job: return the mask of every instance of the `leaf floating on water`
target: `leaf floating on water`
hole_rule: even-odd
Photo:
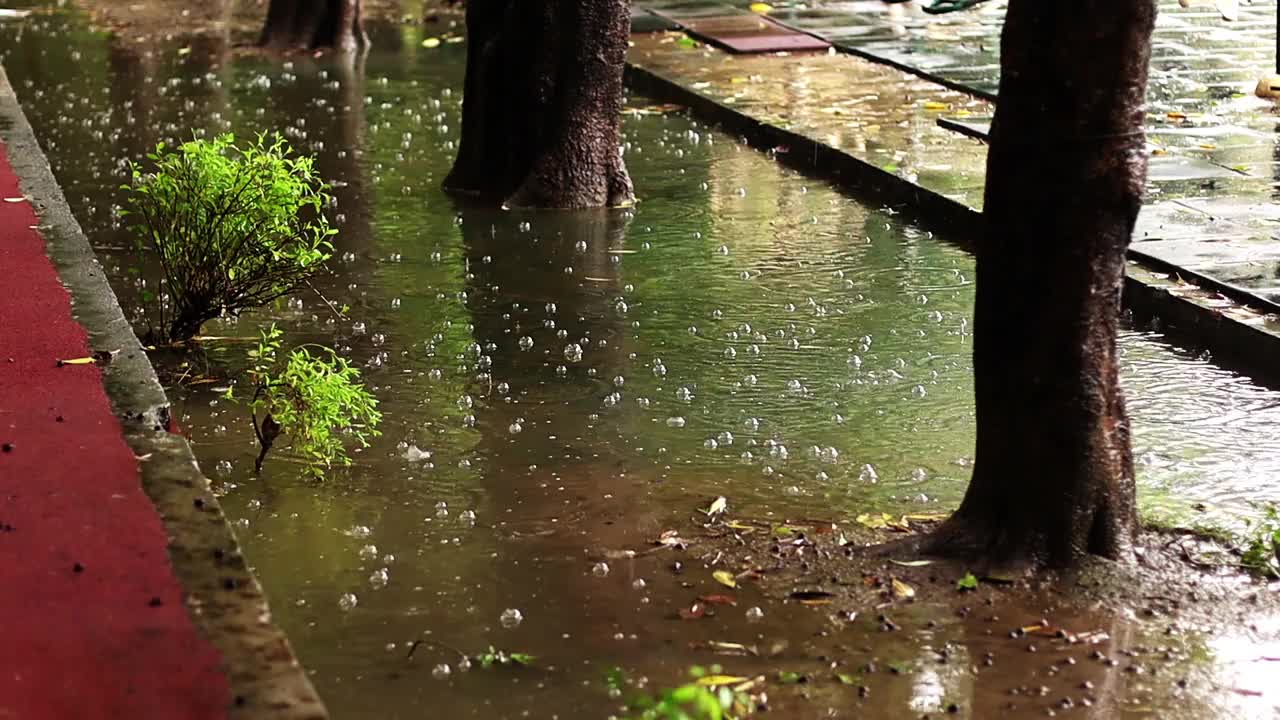
[[[706,510],[701,511],[706,515],[710,517],[714,517],[727,511],[727,500],[723,495],[715,499]]]
[[[441,40],[436,37],[428,37],[422,41],[421,45],[425,48],[438,48],[441,44]]]
[[[748,9],[752,12],[764,15],[769,14],[773,9],[772,5],[762,2],[755,2],[750,4]]]
[[[892,578],[891,583],[893,597],[898,600],[905,600],[914,598],[915,594],[915,589],[906,583],[901,581],[896,578]]]
[[[683,620],[694,620],[703,618],[706,614],[705,606],[700,603],[696,603],[687,608],[681,608],[679,612],[679,617]]]
[[[716,687],[734,685],[750,681],[747,677],[723,675],[708,675],[699,678],[695,681],[697,685],[704,687]]]
[[[93,364],[95,361],[93,357],[80,357],[82,358],[64,359],[58,359],[58,366],[69,365],[86,365]]]
[[[715,594],[702,596],[698,598],[699,602],[716,605],[722,605],[737,606],[736,599],[732,596],[721,594]]]
[[[979,584],[978,578],[972,573],[968,572],[960,579],[956,583],[957,590],[963,591],[970,590],[976,590]]]
[[[757,528],[735,520],[731,520],[725,523],[725,527],[745,533],[754,532]]]
[[[733,574],[726,570],[718,570],[713,573],[713,577],[716,581],[725,586],[731,588],[737,588],[737,582]]]
[[[949,109],[949,105],[946,103],[935,101],[928,101],[923,104],[924,109],[937,111]]]
[[[784,684],[796,684],[804,682],[808,679],[801,673],[793,671],[779,671],[777,675],[778,682]]]
[[[795,591],[789,594],[789,598],[803,602],[829,601],[836,596],[830,592],[818,590],[808,590],[804,591]]]
[[[722,654],[728,654],[758,656],[760,652],[754,647],[738,643],[714,640],[703,643],[695,643],[690,645],[695,649],[709,649]]]
[[[773,533],[774,537],[784,538],[795,534],[799,531],[795,528],[783,525],[781,525],[774,528]]]
[[[688,545],[688,542],[679,536],[677,530],[665,530],[654,543],[660,546],[671,547],[682,547]]]
[[[861,684],[861,679],[860,677],[844,673],[835,673],[836,679],[842,684],[850,686],[855,686]]]
[[[935,561],[929,560],[911,560],[907,561],[892,559],[890,559],[890,562],[905,567],[920,567],[927,566],[933,563]]]

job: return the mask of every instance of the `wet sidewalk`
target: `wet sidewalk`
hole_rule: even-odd
[[[999,81],[999,37],[1005,2],[993,0],[968,11],[939,16],[926,15],[917,2],[897,4],[863,0],[812,2],[791,9],[781,3],[769,13],[772,19],[830,42],[842,54],[736,55],[679,41],[671,34],[636,35],[632,61],[771,124],[807,135],[974,209],[981,209],[985,162],[984,138]],[[1276,3],[1268,0],[1241,6],[1238,20],[1227,22],[1212,5],[1184,8],[1175,0],[1162,0],[1153,47],[1148,122],[1151,161],[1147,205],[1140,218],[1131,256],[1158,270],[1176,273],[1270,313],[1280,312],[1280,190],[1280,124],[1272,103],[1252,96],[1258,78],[1275,70]],[[743,16],[747,4],[708,0],[643,0],[637,5],[678,22],[705,22],[709,17]]]
[[[115,718],[181,720],[262,717],[324,718],[323,710],[270,621],[257,586],[245,569],[215,502],[200,499],[207,489],[184,442],[165,430],[166,405],[152,406],[150,413],[131,410],[157,384],[98,268],[69,214],[0,70],[0,267],[4,270],[0,320],[0,629],[0,718],[47,720]]]

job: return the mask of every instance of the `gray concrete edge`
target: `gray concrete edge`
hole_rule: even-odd
[[[221,653],[232,693],[228,699],[228,717],[238,720],[324,720],[329,715],[281,630],[273,624],[262,588],[248,568],[232,530],[184,437],[167,431],[170,426],[169,402],[144,349],[127,321],[90,244],[73,215],[9,83],[0,66],[0,135],[24,195],[30,199],[39,217],[47,251],[72,299],[74,319],[85,328],[92,349],[118,351],[110,364],[103,368],[103,384],[128,444],[140,459],[140,481],[169,534],[169,558],[187,594],[187,608],[197,626]]]
[[[627,87],[649,97],[686,106],[701,119],[744,139],[752,146],[765,151],[785,144],[791,151],[776,160],[806,174],[832,183],[853,195],[889,204],[904,210],[908,217],[972,253],[982,227],[981,211],[920,186],[805,135],[760,121],[732,106],[709,97],[628,58],[626,70]],[[1126,273],[1123,301],[1139,323],[1157,318],[1163,321],[1162,328],[1171,342],[1197,350],[1207,349],[1218,363],[1269,386],[1280,387],[1280,320],[1238,301],[1224,306],[1225,299],[1213,288],[1200,288],[1165,268],[1148,267],[1131,259]]]

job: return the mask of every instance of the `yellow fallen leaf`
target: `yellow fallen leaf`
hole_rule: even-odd
[[[77,358],[61,360],[58,361],[59,365],[85,365],[92,364],[96,361],[91,357],[80,357],[82,358]]]
[[[949,106],[948,104],[936,101],[928,101],[924,103],[924,109],[929,110],[946,110]]]
[[[713,573],[713,577],[716,581],[725,586],[731,588],[736,588],[737,586],[736,580],[734,576],[731,572],[724,570],[720,570]]]
[[[189,55],[193,50],[189,47],[183,47],[178,50],[177,53],[180,56],[184,56]]]
[[[703,687],[717,687],[737,684],[747,682],[750,678],[737,676],[719,675],[708,675],[697,679],[696,684]]]
[[[895,599],[901,600],[912,599],[915,595],[915,591],[913,587],[895,578],[891,580],[892,592]]]
[[[771,5],[763,2],[755,2],[749,5],[749,11],[761,14],[769,14],[773,9]]]
[[[421,44],[423,48],[435,48],[441,46],[441,40],[436,37],[430,37],[423,40]]]
[[[1167,112],[1167,118],[1171,120],[1183,120],[1187,118],[1187,117],[1184,113],[1175,111]]]

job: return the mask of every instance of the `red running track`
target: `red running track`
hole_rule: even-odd
[[[0,144],[0,720],[201,720],[227,717],[230,693],[218,651],[197,631],[184,606],[184,594],[168,560],[166,533],[139,480],[138,464],[110,407],[95,365],[58,366],[57,360],[90,355],[85,331],[71,316],[70,299],[47,256],[31,204],[3,200],[21,196],[17,179]]]

